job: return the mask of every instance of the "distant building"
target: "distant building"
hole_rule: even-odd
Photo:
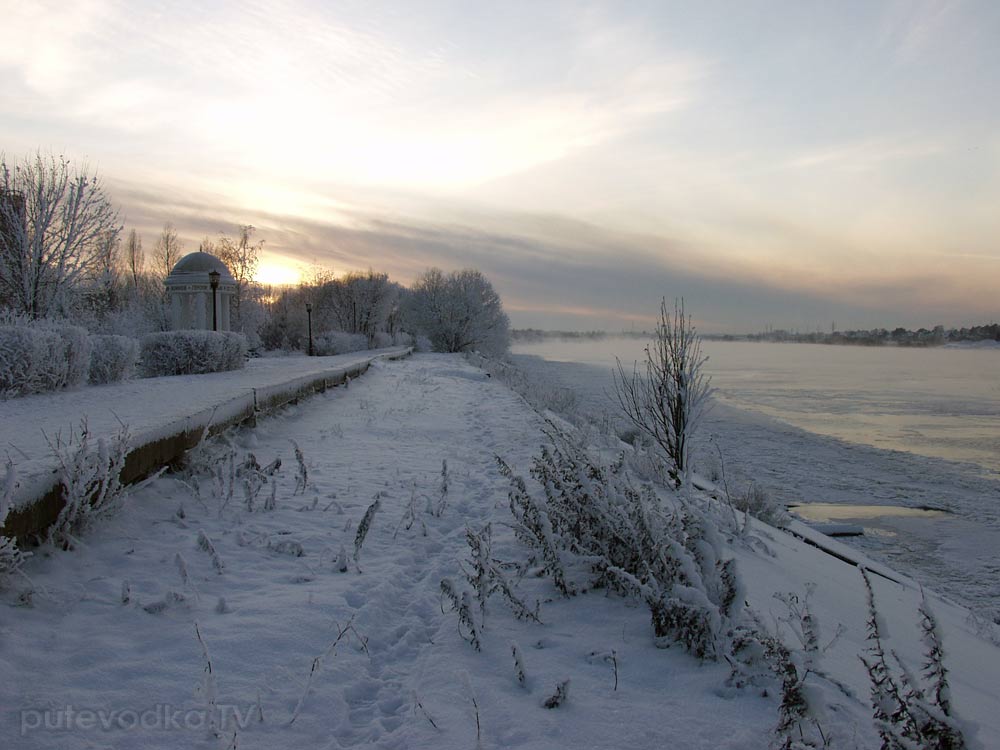
[[[27,226],[26,203],[23,194],[16,192],[0,189],[0,249],[6,249],[21,242],[26,233]]]
[[[184,256],[179,260],[165,280],[171,311],[171,328],[175,330],[194,329],[213,330],[213,316],[217,322],[217,331],[229,331],[231,327],[231,305],[237,290],[237,283],[228,268],[219,258],[204,252],[195,252]],[[219,286],[213,294],[210,274],[213,270],[219,273]]]

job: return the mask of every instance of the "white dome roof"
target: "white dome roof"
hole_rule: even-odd
[[[186,255],[178,261],[166,279],[166,285],[182,283],[195,283],[199,282],[208,283],[209,279],[208,274],[212,271],[219,271],[221,284],[235,284],[236,282],[226,264],[215,256],[202,252],[195,252]]]

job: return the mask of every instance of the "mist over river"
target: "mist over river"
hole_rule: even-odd
[[[849,542],[995,620],[1000,612],[1000,349],[866,347],[715,341],[702,342],[716,400],[700,429],[695,456],[696,468],[704,474],[718,469],[720,450],[733,491],[753,480],[785,504],[806,502],[930,507],[948,511],[932,518],[889,516],[863,519],[867,534]],[[552,339],[514,344],[513,362],[529,373],[575,391],[580,409],[592,414],[617,413],[611,374],[617,356],[629,370],[636,359],[642,361],[645,340],[627,336],[599,339]]]

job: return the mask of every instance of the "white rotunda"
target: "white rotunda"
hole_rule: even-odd
[[[193,252],[180,259],[165,280],[171,313],[171,326],[173,330],[194,329],[229,331],[231,324],[231,303],[237,289],[237,284],[228,268],[219,258],[205,252]]]

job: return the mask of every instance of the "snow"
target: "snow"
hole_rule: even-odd
[[[479,653],[461,639],[455,614],[440,608],[441,579],[463,580],[460,564],[469,560],[466,532],[492,522],[494,557],[523,560],[524,551],[509,530],[508,481],[498,473],[496,454],[523,475],[543,438],[543,419],[507,388],[453,355],[416,355],[403,361],[379,362],[347,388],[331,389],[232,435],[239,459],[251,450],[262,464],[282,458],[274,511],[248,511],[238,493],[228,505],[203,483],[200,502],[178,476],[167,475],[133,492],[123,511],[86,536],[72,552],[42,548],[25,564],[26,577],[0,593],[0,735],[11,748],[123,748],[230,747],[237,732],[238,747],[525,748],[764,748],[777,718],[777,698],[725,688],[726,664],[699,663],[680,648],[657,649],[646,609],[598,591],[564,600],[545,579],[525,578],[517,591],[528,603],[541,599],[540,624],[516,620],[497,597],[490,600]],[[857,567],[783,532],[753,524],[762,545],[733,547],[750,603],[768,624],[783,613],[773,595],[817,587],[810,602],[827,642],[841,622],[847,630],[820,659],[820,667],[843,688],[825,690],[829,720],[864,748],[877,745],[869,719],[867,676],[857,656],[864,647],[865,590]],[[980,635],[967,610],[930,595],[942,628],[956,711],[978,727],[984,747],[1000,747],[999,649]],[[900,574],[897,582],[871,576],[893,648],[914,668],[920,666],[919,586]],[[249,387],[287,375],[287,363],[263,361],[252,370],[220,375],[216,397],[232,395],[233,377]],[[163,417],[177,418],[180,406],[162,404],[156,381],[132,381],[136,402]],[[31,411],[55,419],[70,394],[54,394],[24,406],[20,424],[28,433]],[[377,500],[378,505],[357,560],[338,572],[341,549],[354,550],[359,522]],[[865,555],[793,522],[796,533],[810,534],[855,562]],[[211,737],[196,712],[211,703],[221,720],[220,737]],[[309,484],[297,494],[292,440],[302,448]],[[441,499],[442,461],[447,461],[447,500],[440,514],[425,512]],[[195,385],[218,376],[176,379],[204,409]],[[556,709],[542,706],[568,679],[568,699]],[[523,687],[516,677],[512,643],[517,645],[526,678]],[[418,520],[409,529],[401,522],[413,506]],[[236,728],[233,710],[248,720]],[[302,357],[297,367],[321,366]],[[221,571],[205,548],[215,549]],[[876,572],[893,572],[868,560]]]
[[[298,356],[252,359],[244,369],[219,373],[139,379],[103,386],[93,386],[0,401],[0,436],[5,455],[16,464],[21,488],[15,500],[15,506],[33,498],[32,487],[47,482],[53,467],[53,455],[48,441],[78,431],[84,418],[89,431],[109,435],[127,424],[135,446],[188,429],[202,427],[211,420],[223,420],[252,408],[255,391],[260,400],[320,374],[338,372],[381,355],[406,351],[402,346],[392,349],[360,352],[337,356],[315,357]]]

